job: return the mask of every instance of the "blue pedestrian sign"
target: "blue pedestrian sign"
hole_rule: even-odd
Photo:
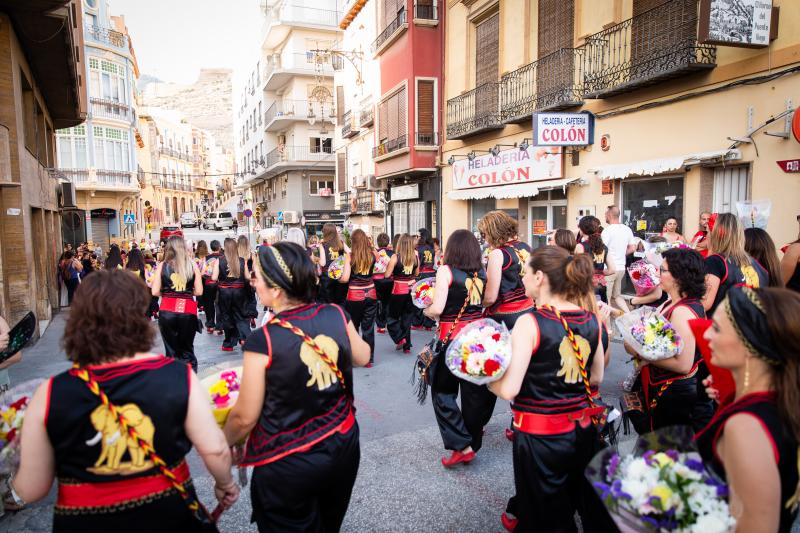
[[[123,223],[127,225],[135,225],[136,221],[135,218],[135,214],[131,213],[125,213],[127,214],[123,214]]]
[[[284,217],[284,215],[282,211],[279,211],[277,214],[276,219],[279,221],[283,221]]]

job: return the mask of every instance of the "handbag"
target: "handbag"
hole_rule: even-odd
[[[624,393],[620,399],[620,408],[622,412],[623,425],[624,435],[630,434],[630,426],[632,425],[637,434],[643,434],[650,431],[651,421],[650,411],[645,408],[642,392],[638,390],[635,390],[630,392]]]
[[[467,292],[467,296],[455,320],[452,324],[444,340],[436,339],[429,341],[417,355],[412,373],[411,381],[417,400],[420,405],[424,404],[427,397],[428,387],[432,385],[437,360],[444,355],[444,351],[450,340],[460,319],[469,303],[471,295],[471,291],[475,284],[474,282],[469,288]],[[473,276],[473,282],[477,277],[478,273],[476,271]]]
[[[151,444],[141,438],[135,428],[131,426],[118,408],[110,401],[88,369],[82,368],[76,363],[73,367],[72,374],[84,381],[91,392],[97,396],[115,418],[121,429],[131,437],[139,448],[147,454],[149,460],[158,468],[160,472],[172,485],[178,493],[194,517],[199,522],[201,530],[206,533],[219,533],[214,516],[218,517],[223,508],[219,505],[212,516],[197,498],[187,490],[183,483],[178,482],[175,475],[167,466],[165,462],[155,451]]]

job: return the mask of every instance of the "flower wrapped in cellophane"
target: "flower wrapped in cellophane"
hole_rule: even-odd
[[[342,255],[331,261],[330,265],[328,267],[328,277],[334,280],[338,280],[342,278],[344,269],[344,265],[345,257]]]
[[[240,362],[230,362],[222,368],[218,367],[212,368],[203,373],[201,380],[203,387],[207,390],[211,400],[214,416],[219,426],[223,428],[231,409],[236,402],[238,398],[242,372],[242,367]]]
[[[635,290],[637,296],[643,296],[648,294],[657,288],[660,283],[660,276],[658,270],[655,265],[643,260],[640,260],[633,263],[628,269],[628,273],[634,286]]]
[[[758,200],[756,201],[737,202],[736,205],[738,216],[745,229],[750,228],[755,228],[766,229],[771,210],[771,200]]]
[[[213,274],[215,260],[210,260],[207,258],[202,264],[200,268],[201,274],[202,276],[211,277]]]
[[[376,274],[384,274],[387,268],[390,261],[390,258],[386,250],[382,249],[377,252],[377,256],[373,272]]]
[[[152,289],[152,284],[155,277],[156,267],[147,263],[144,268],[146,285]]]
[[[18,469],[21,450],[21,433],[25,412],[36,388],[42,383],[42,379],[33,379],[13,387],[3,395],[0,401],[0,475],[11,475]]]
[[[734,530],[736,522],[731,515],[727,499],[728,487],[707,469],[692,444],[692,431],[684,427],[670,427],[640,436],[632,453],[623,455],[612,449],[606,449],[597,454],[586,469],[586,474],[621,532],[660,532],[669,531],[699,533],[725,533]]]
[[[512,354],[510,334],[506,326],[491,319],[480,319],[465,326],[452,341],[446,352],[445,358],[447,366],[454,375],[470,382],[481,385],[495,381],[501,378],[510,364]]]
[[[625,340],[641,358],[650,361],[656,361],[673,357],[680,353],[683,348],[683,340],[669,321],[652,307],[643,306],[616,319],[616,325]]]
[[[424,310],[432,304],[435,291],[435,278],[431,277],[418,280],[411,288],[412,303],[417,307]]]

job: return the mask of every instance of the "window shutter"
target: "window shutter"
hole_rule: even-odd
[[[476,32],[477,43],[476,64],[476,88],[486,83],[498,81],[499,71],[499,13],[496,13],[477,25]]]
[[[396,94],[398,113],[398,121],[396,134],[394,138],[397,139],[407,134],[407,94],[405,88],[400,91]]]
[[[399,98],[399,94],[395,94],[389,98],[388,103],[387,139],[393,140],[398,137],[399,122],[399,111],[398,106]]]
[[[431,135],[434,133],[434,82],[430,80],[418,80],[417,97],[417,108],[418,134]]]
[[[336,86],[336,106],[337,120],[337,124],[342,125],[343,123],[343,119],[345,103],[344,92],[344,86]]]
[[[381,102],[378,106],[378,138],[379,142],[380,142],[388,138],[388,113],[389,101],[388,100]]]
[[[540,0],[538,15],[538,58],[543,57],[563,48],[574,48],[574,0]]]
[[[347,156],[346,152],[342,152],[337,154],[337,166],[336,173],[338,192],[344,192],[349,190],[347,184]]]

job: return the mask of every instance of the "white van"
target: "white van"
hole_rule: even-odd
[[[204,224],[205,227],[216,230],[231,229],[234,224],[234,215],[228,211],[218,211],[220,212],[210,213]]]
[[[192,227],[198,227],[198,220],[194,212],[186,212],[180,215],[180,224],[181,228]]]

